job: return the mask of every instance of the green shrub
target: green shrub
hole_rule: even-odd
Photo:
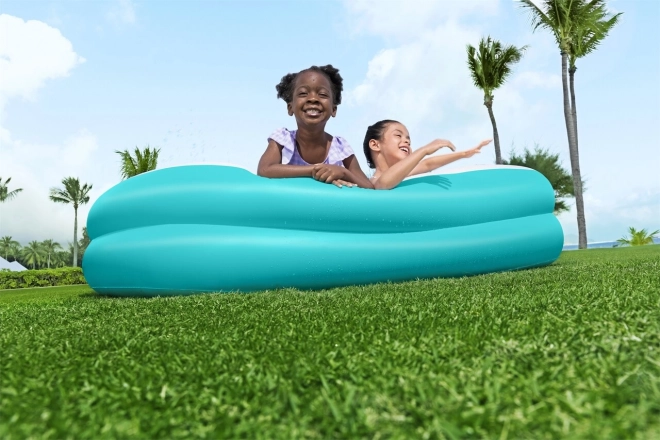
[[[14,289],[34,287],[59,286],[64,285],[87,284],[80,267],[65,267],[65,268],[34,270],[29,270],[18,272],[0,272],[0,289]]]

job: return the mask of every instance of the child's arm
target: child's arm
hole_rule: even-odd
[[[417,166],[413,168],[409,175],[410,176],[425,173],[431,171],[460,159],[472,157],[474,155],[481,152],[481,148],[489,144],[493,140],[489,139],[483,141],[475,147],[471,149],[459,152],[457,152],[441,156],[432,157],[421,161]]]
[[[314,166],[312,165],[305,166],[287,165],[282,165],[282,146],[270,139],[268,145],[258,164],[257,175],[265,177],[274,178],[301,177],[308,177],[312,176]]]
[[[408,156],[387,169],[374,183],[374,189],[390,189],[396,186],[406,177],[412,174],[414,170],[418,168],[423,158],[427,155],[433,154],[442,147],[447,147],[455,151],[455,148],[451,142],[444,140],[438,139],[423,147],[415,151]]]
[[[354,154],[343,160],[344,167],[352,174],[352,179],[349,180],[358,186],[363,188],[374,189],[374,185],[367,177],[362,170],[357,160]]]
[[[362,178],[345,167],[335,165],[321,164],[316,164],[313,169],[312,176],[316,180],[328,183],[331,183],[339,187],[345,185],[350,187],[355,186],[359,186],[365,188],[373,189],[373,185],[362,172]],[[358,163],[352,164],[346,161],[350,158],[343,160],[350,165],[359,167]]]

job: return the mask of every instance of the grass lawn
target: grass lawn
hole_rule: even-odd
[[[43,438],[352,438],[660,438],[660,246],[564,252],[556,264],[540,269],[456,279],[441,279],[336,289],[313,293],[285,290],[252,294],[223,294],[147,299],[116,299],[97,296],[87,286],[0,291],[0,437],[4,439]]]

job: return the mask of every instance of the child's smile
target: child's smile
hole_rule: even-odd
[[[412,153],[410,138],[407,128],[403,125],[399,123],[391,123],[386,129],[380,142],[380,150],[387,162],[392,164],[397,162],[408,156]]]
[[[303,110],[304,114],[311,118],[315,118],[321,115],[322,113],[322,109],[316,108],[307,108]]]

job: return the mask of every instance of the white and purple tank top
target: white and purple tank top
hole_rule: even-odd
[[[274,141],[282,146],[282,164],[295,165],[310,165],[301,157],[296,144],[296,130],[291,131],[285,128],[281,128],[272,133],[268,139]],[[325,164],[343,166],[343,160],[354,154],[353,150],[344,138],[333,136],[328,154],[323,163]]]

